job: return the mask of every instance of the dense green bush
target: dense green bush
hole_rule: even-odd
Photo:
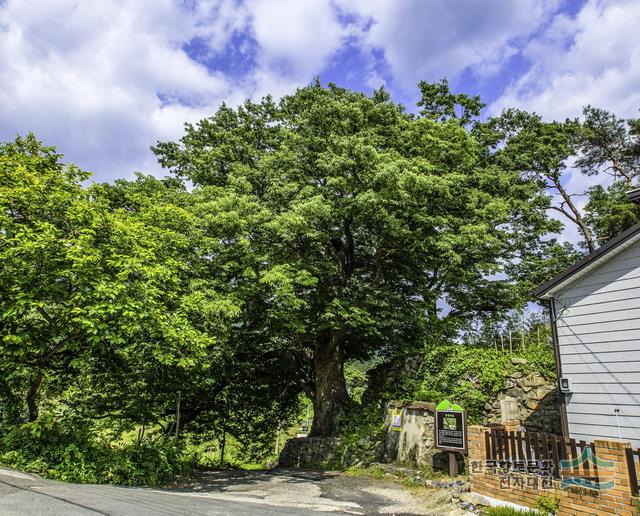
[[[554,360],[552,351],[546,344],[532,345],[523,350],[518,351],[517,355],[487,347],[451,344],[434,346],[426,351],[413,397],[418,400],[438,402],[445,399],[462,404],[467,411],[470,423],[479,422],[486,402],[492,399],[504,387],[505,379],[518,370],[526,374],[534,371],[551,380],[555,377]],[[511,359],[516,356],[527,361],[523,364],[514,364]]]
[[[207,470],[216,469],[265,469],[278,462],[274,450],[275,438],[269,441],[267,450],[264,442],[259,441],[244,443],[228,433],[224,438],[224,456],[221,436],[210,433],[197,434],[188,432],[182,435],[181,440],[185,456],[189,456],[189,461],[195,469]],[[287,435],[281,435],[280,444],[283,445]]]
[[[84,483],[106,483],[124,485],[159,485],[189,468],[189,461],[172,440],[163,436],[156,436],[133,442],[112,442],[105,436],[90,432],[88,428],[82,426],[74,428],[62,422],[43,418],[12,429],[0,436],[0,465],[18,469],[62,481]]]

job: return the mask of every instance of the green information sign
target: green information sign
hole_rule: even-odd
[[[463,408],[455,404],[451,404],[448,400],[444,400],[436,406],[435,429],[435,447],[442,450],[466,452],[467,448],[466,414]]]

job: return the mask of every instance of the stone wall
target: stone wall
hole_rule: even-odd
[[[561,422],[559,408],[559,401],[554,380],[545,379],[541,374],[533,372],[528,374],[519,371],[513,373],[505,382],[505,387],[485,405],[481,421],[486,422],[498,422],[502,421],[501,402],[509,398],[515,398],[517,402],[517,413],[514,418],[520,419],[528,430],[533,431],[552,433],[561,433]],[[363,395],[363,403],[372,405],[384,400],[386,394],[395,392],[395,396],[403,396],[411,393],[397,393],[398,386],[403,384],[402,379],[415,377],[418,373],[422,357],[417,355],[402,358],[390,363],[384,363],[369,371],[368,387]],[[528,361],[514,356],[511,360],[514,365],[524,365]],[[460,404],[464,405],[464,400],[459,400]],[[384,409],[384,405],[380,405],[380,410]]]
[[[384,440],[378,435],[372,435],[361,438],[358,442],[347,445],[336,438],[298,438],[289,440],[282,451],[279,461],[279,465],[293,467],[319,467],[325,465],[337,465],[344,467],[367,464],[377,461],[393,462],[413,466],[424,466],[435,469],[446,469],[447,455],[433,448],[434,430],[434,404],[424,402],[405,402],[391,401],[386,404]],[[534,372],[530,373],[514,372],[505,382],[504,388],[485,405],[482,422],[486,424],[516,419],[521,420],[528,431],[561,434],[559,402],[555,383]],[[401,373],[387,365],[377,368],[370,376],[369,383],[372,388],[377,383],[377,389],[368,389],[368,395],[383,392],[399,379],[396,374],[415,374],[420,365],[417,357],[404,358]],[[397,409],[403,410],[403,429],[397,432],[391,428],[391,412]],[[514,365],[525,363],[522,359],[513,357]],[[462,455],[458,453],[460,460],[459,468],[463,471]],[[508,415],[503,409],[511,405]],[[464,400],[459,401],[464,407]]]
[[[365,466],[383,460],[383,440],[379,434],[363,436],[355,442],[349,442],[338,437],[307,437],[288,439],[279,457],[278,465],[285,467],[310,468],[346,468],[354,466]]]
[[[385,433],[384,456],[385,462],[396,462],[404,464],[421,464],[430,453],[434,445],[434,427],[435,405],[431,403],[419,402],[412,402],[390,401],[386,408],[384,429]],[[394,415],[399,415],[400,421],[400,426],[394,426],[393,421]]]
[[[446,471],[448,470],[448,453],[435,448],[435,404],[417,401],[391,401],[387,403],[385,414],[384,450],[382,460],[389,463],[394,463],[404,466],[415,467]],[[463,454],[457,454],[460,472],[465,469],[465,462]],[[393,427],[393,416],[399,414],[401,415],[400,427]]]
[[[521,372],[515,372],[506,380],[504,389],[491,401],[486,404],[482,420],[488,423],[499,422],[506,420],[517,419],[521,420],[525,428],[530,431],[562,434],[560,414],[559,399],[555,382],[546,379],[538,373],[525,374]],[[508,416],[502,414],[501,403],[504,408],[504,400],[515,399],[516,405],[516,413]],[[514,361],[522,360],[514,357]]]
[[[278,466],[303,468],[318,467],[334,463],[339,460],[338,455],[341,443],[340,438],[301,437],[289,439],[286,443],[280,455],[278,463]]]

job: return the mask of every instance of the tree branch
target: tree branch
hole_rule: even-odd
[[[37,305],[36,309],[49,324],[49,325],[53,326],[55,323],[54,319],[49,315],[43,307]]]

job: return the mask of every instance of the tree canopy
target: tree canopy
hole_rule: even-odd
[[[14,426],[37,419],[44,409],[93,421],[107,417],[123,430],[151,424],[176,437],[183,427],[197,428],[267,446],[268,437],[297,414],[301,394],[314,401],[313,435],[334,435],[352,403],[345,381],[344,364],[352,360],[392,360],[430,345],[449,344],[479,320],[491,327],[509,311],[527,304],[532,288],[560,270],[584,250],[590,250],[640,220],[638,208],[627,200],[626,190],[637,185],[639,166],[638,120],[624,120],[589,106],[581,119],[550,123],[535,114],[509,109],[497,117],[482,119],[480,98],[452,92],[444,80],[438,84],[421,83],[417,113],[408,112],[383,89],[366,94],[316,82],[278,100],[268,97],[233,107],[223,105],[212,116],[187,126],[179,141],[159,142],[152,149],[170,177],[160,179],[143,175],[109,184],[88,184],[89,176],[31,135],[0,145],[0,425]],[[566,182],[571,172],[603,180],[589,188],[584,209]],[[576,225],[584,241],[582,250],[554,239],[563,224],[552,214]]]
[[[468,116],[454,117],[455,103],[474,104],[472,99],[445,96],[442,90],[424,87],[423,115],[409,115],[381,89],[368,96],[333,86],[314,84],[276,102],[269,98],[232,109],[224,105],[215,115],[187,128],[181,141],[160,143],[153,148],[161,163],[177,177],[191,180],[202,217],[211,217],[210,236],[221,244],[210,259],[225,263],[225,281],[244,302],[235,342],[253,340],[274,350],[293,369],[315,406],[314,434],[325,435],[337,432],[347,401],[342,367],[346,359],[396,354],[430,332],[452,332],[470,317],[494,313],[522,301],[527,296],[511,265],[536,251],[540,239],[557,225],[547,217],[548,197],[538,183],[522,176],[517,168],[502,165],[467,126]]]

